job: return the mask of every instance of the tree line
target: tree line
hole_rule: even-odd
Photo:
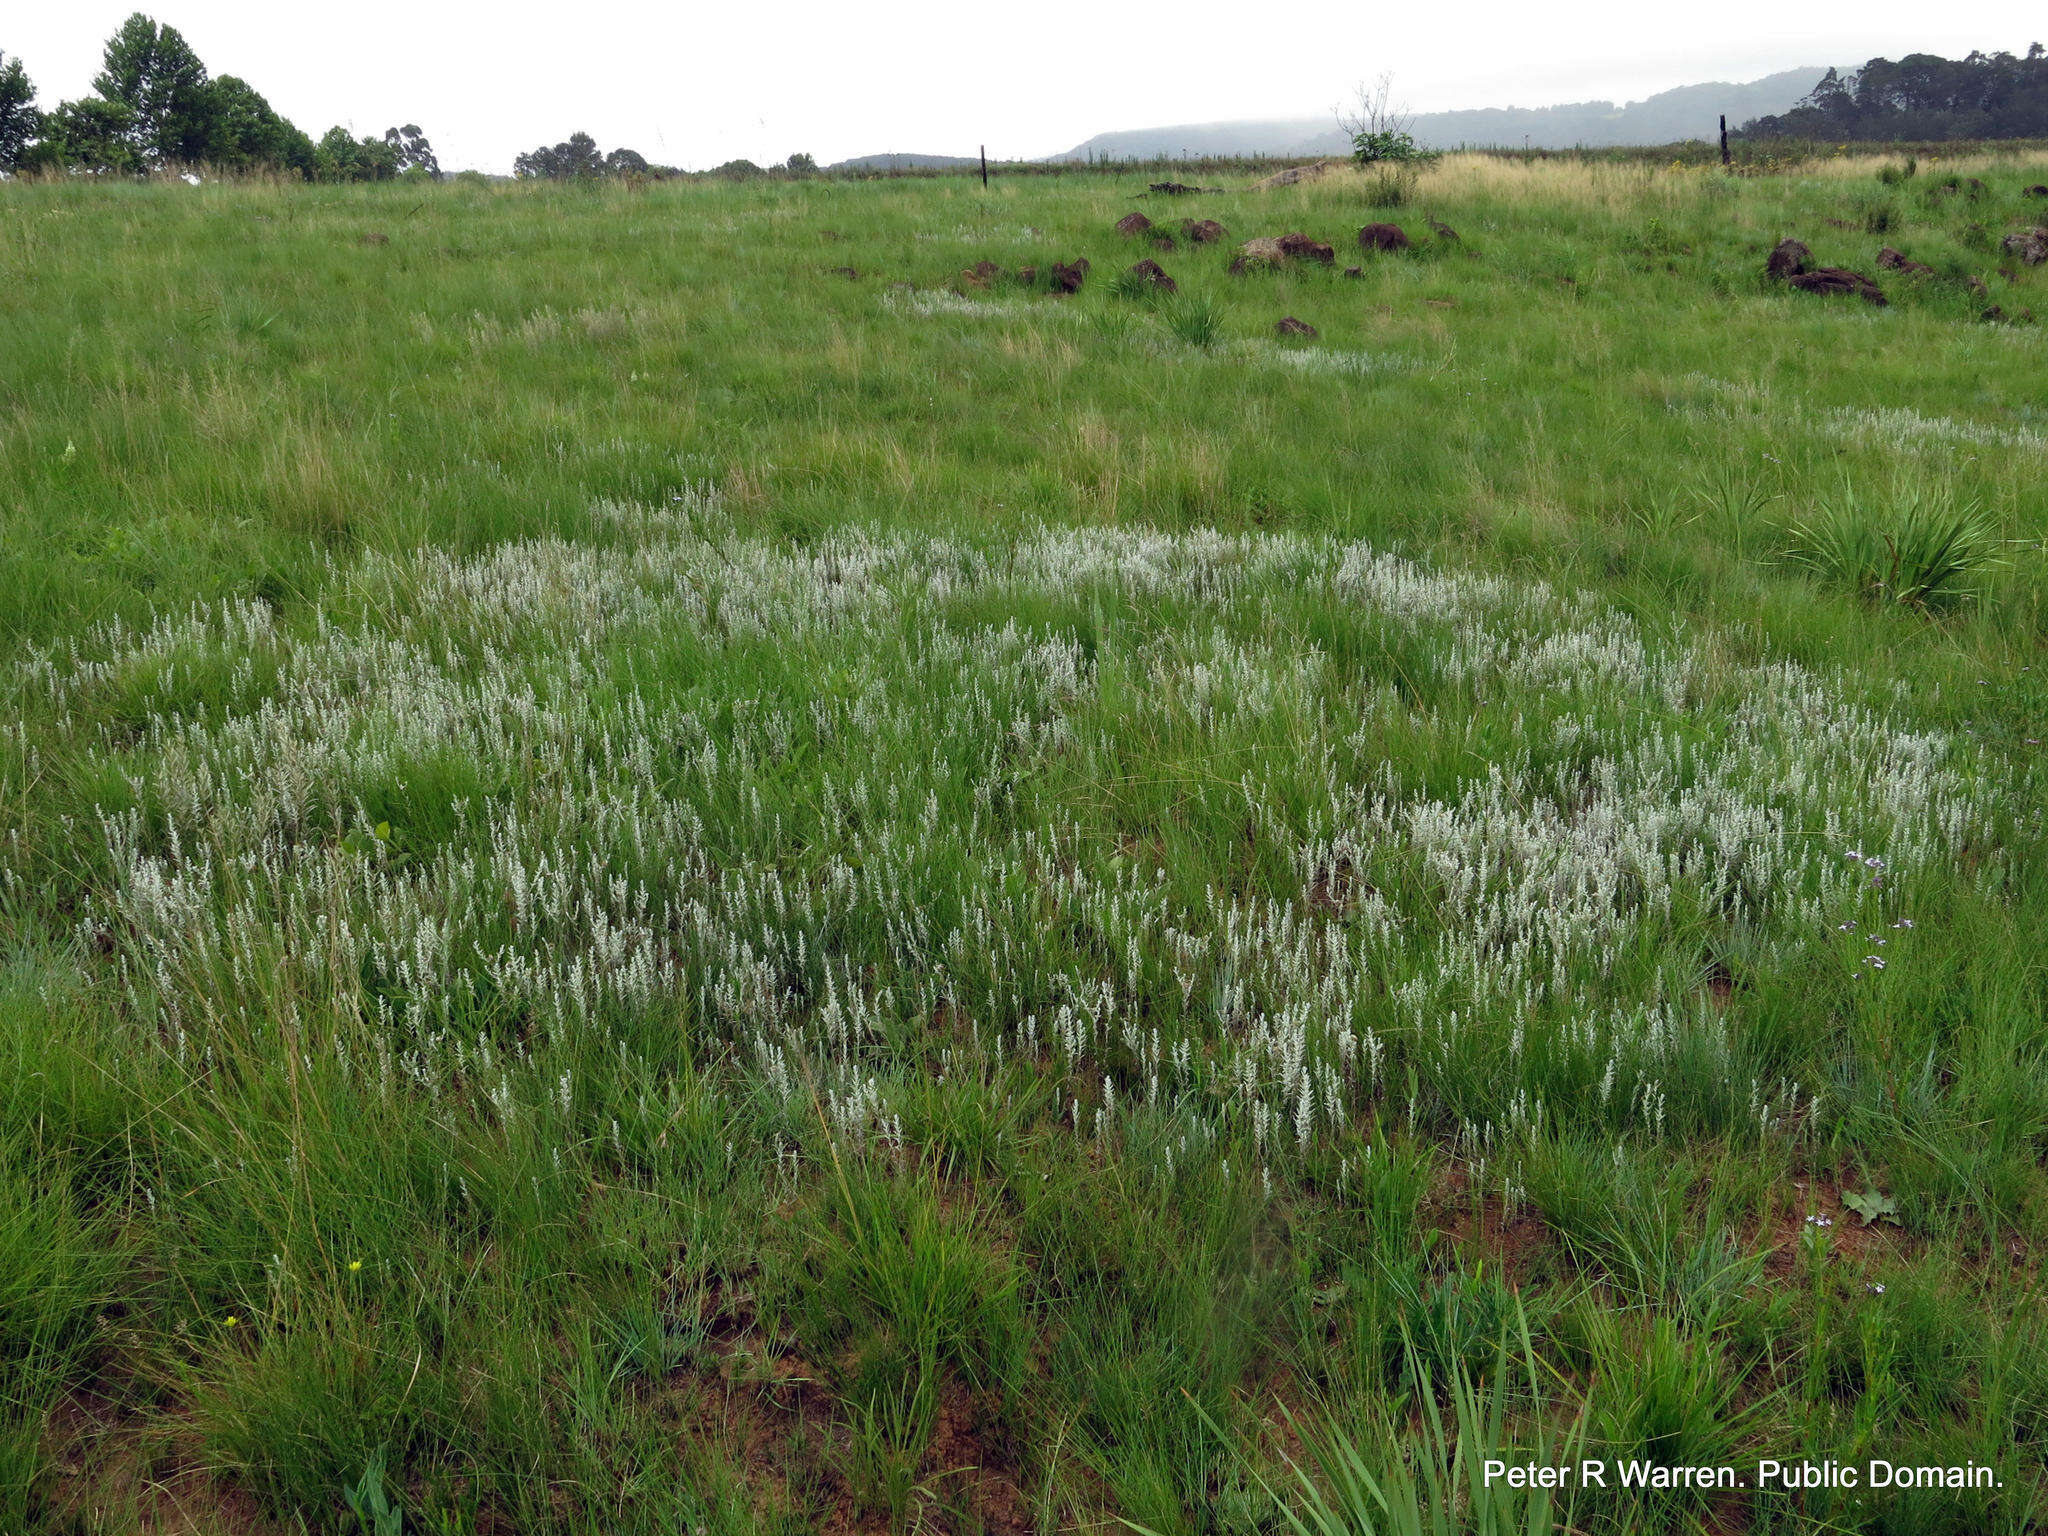
[[[637,151],[622,146],[603,153],[588,133],[578,132],[559,144],[540,147],[515,157],[514,176],[524,179],[582,180],[606,177],[636,177],[663,179],[698,174],[726,178],[777,177],[801,177],[821,174],[813,156],[797,152],[782,164],[765,168],[745,159],[728,161],[704,173],[689,173],[672,166],[653,164]]]
[[[338,125],[317,141],[276,112],[261,93],[236,75],[212,76],[179,30],[137,12],[126,20],[105,45],[102,69],[92,83],[93,94],[42,111],[22,61],[0,53],[0,171],[76,170],[106,173],[140,173],[172,166],[204,165],[231,171],[267,169],[325,181],[389,180],[403,176],[437,178],[441,171],[430,143],[417,124],[389,128],[382,137],[357,138]]]
[[[202,167],[231,172],[272,171],[318,181],[376,181],[403,178],[439,179],[442,171],[429,140],[415,123],[390,128],[380,137],[357,137],[336,125],[317,141],[273,109],[261,92],[233,74],[213,77],[179,30],[136,12],[106,41],[102,69],[92,83],[93,94],[42,111],[23,62],[0,51],[0,173],[78,172],[139,175],[172,167]],[[685,174],[622,146],[602,153],[590,135],[580,132],[516,157],[515,174],[522,178],[577,180],[611,177],[665,177]],[[799,153],[780,166],[764,168],[747,161],[730,161],[709,174],[731,177],[817,175],[814,158]]]
[[[1845,141],[1925,141],[2048,137],[2048,55],[2038,41],[2022,56],[1977,51],[1955,61],[1928,54],[1913,54],[1895,61],[1879,57],[1844,75],[1831,68],[1811,92],[1787,113],[1759,118],[1743,126],[1743,135],[1755,138],[1793,137]]]

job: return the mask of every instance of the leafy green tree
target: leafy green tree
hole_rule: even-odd
[[[792,153],[786,163],[785,169],[791,176],[810,176],[818,174],[819,168],[814,156],[807,153]]]
[[[104,101],[126,108],[131,116],[127,137],[137,160],[144,165],[205,160],[211,144],[213,99],[205,67],[179,32],[138,12],[130,17],[106,44],[103,69],[92,84]]]
[[[514,167],[515,175],[525,178],[570,179],[602,176],[606,166],[593,139],[587,133],[576,132],[566,141],[550,147],[545,146],[517,157]]]
[[[42,131],[42,115],[34,105],[35,90],[20,60],[0,54],[0,171],[12,171],[18,168],[23,154]]]
[[[440,180],[441,172],[437,158],[426,136],[415,123],[386,129],[383,142],[394,154],[398,175],[423,177],[430,180]]]
[[[221,76],[209,85],[209,138],[204,159],[226,169],[274,168],[311,175],[315,161],[315,146],[304,132],[276,113],[264,97],[237,76]]]
[[[613,176],[646,175],[650,168],[646,159],[636,151],[625,147],[617,147],[604,156],[604,175]]]
[[[378,181],[395,179],[399,173],[398,151],[384,139],[371,137],[353,138],[345,128],[337,125],[329,130],[314,149],[314,178],[329,182]]]
[[[329,129],[315,147],[315,179],[327,182],[339,182],[359,179],[356,173],[359,147],[358,141],[343,128],[338,125]]]
[[[133,111],[122,104],[95,97],[61,103],[43,122],[43,141],[37,147],[40,163],[74,165],[94,172],[134,172],[142,167],[134,146],[135,120]]]
[[[395,148],[383,139],[366,136],[358,141],[356,162],[357,168],[357,179],[367,181],[383,181],[396,179],[400,172],[399,155]]]

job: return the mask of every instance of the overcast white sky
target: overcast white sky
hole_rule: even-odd
[[[432,0],[362,9],[253,0],[162,0],[148,12],[182,31],[214,74],[240,74],[315,138],[336,122],[360,134],[417,121],[447,167],[507,171],[518,151],[586,130],[606,149],[627,144],[654,161],[701,169],[738,156],[769,164],[801,149],[826,161],[888,150],[1030,158],[1060,152],[1099,131],[1240,118],[1321,116],[1362,79],[1393,70],[1398,98],[1418,110],[1639,98],[1670,86],[1921,51],[1958,55],[1976,47],[2020,51],[2048,28],[2038,0],[1982,0],[1968,7],[1882,0],[1853,7],[1792,7],[1779,0],[1676,5],[1620,0],[1538,7],[1525,0],[1372,6],[1316,0],[1264,7],[1223,0],[1104,6],[1024,0],[777,0],[773,3],[664,4],[614,0],[507,0],[489,5]],[[56,5],[10,5],[0,20],[0,50],[23,58],[44,106],[87,92],[106,38],[134,7],[134,0],[67,0]]]

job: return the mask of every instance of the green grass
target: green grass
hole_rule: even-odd
[[[9,658],[0,778],[0,1525],[11,1531],[674,1532],[1491,1529],[2019,1532],[2047,1517],[2048,1337],[2037,1317],[2048,1099],[2041,780],[2046,330],[1978,318],[2042,307],[2048,279],[1998,254],[2048,170],[2033,152],[1892,176],[1872,157],[1731,177],[1697,166],[1449,159],[1380,208],[1360,177],[1141,204],[1142,176],[569,188],[10,184],[0,189],[0,612]],[[1545,1504],[1463,1491],[1475,1464],[1580,1450],[1662,1464],[1827,1457],[1991,1466],[1993,1489],[1615,1494]],[[1886,309],[1793,293],[1761,274],[1785,234],[1885,282]],[[1236,241],[1295,229],[1340,246],[1338,266],[1229,276]],[[1112,230],[1130,208],[1224,222],[1230,241],[1163,252]],[[1117,273],[1153,255],[1183,290],[1158,306],[1117,297]],[[1355,228],[1393,216],[1416,241],[1404,254],[1358,253]],[[1085,254],[1088,284],[1056,296],[1042,274]],[[1876,269],[1881,243],[1935,269],[1929,278]],[[1041,281],[958,282],[982,258]]]

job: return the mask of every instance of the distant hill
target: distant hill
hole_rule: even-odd
[[[979,157],[965,157],[907,153],[889,153],[862,156],[834,163],[825,169],[833,171],[935,169],[956,168],[979,164]]]
[[[1826,71],[1817,66],[1784,71],[1747,83],[1709,83],[1677,87],[1625,105],[1596,101],[1537,108],[1506,107],[1417,114],[1411,127],[1419,143],[1432,149],[1465,145],[1560,148],[1662,143],[1715,136],[1720,115],[1726,113],[1731,129],[1760,116],[1788,111],[1817,85]],[[1179,125],[1099,134],[1051,160],[1142,159],[1263,154],[1300,156],[1345,153],[1350,147],[1330,112],[1311,118]]]

